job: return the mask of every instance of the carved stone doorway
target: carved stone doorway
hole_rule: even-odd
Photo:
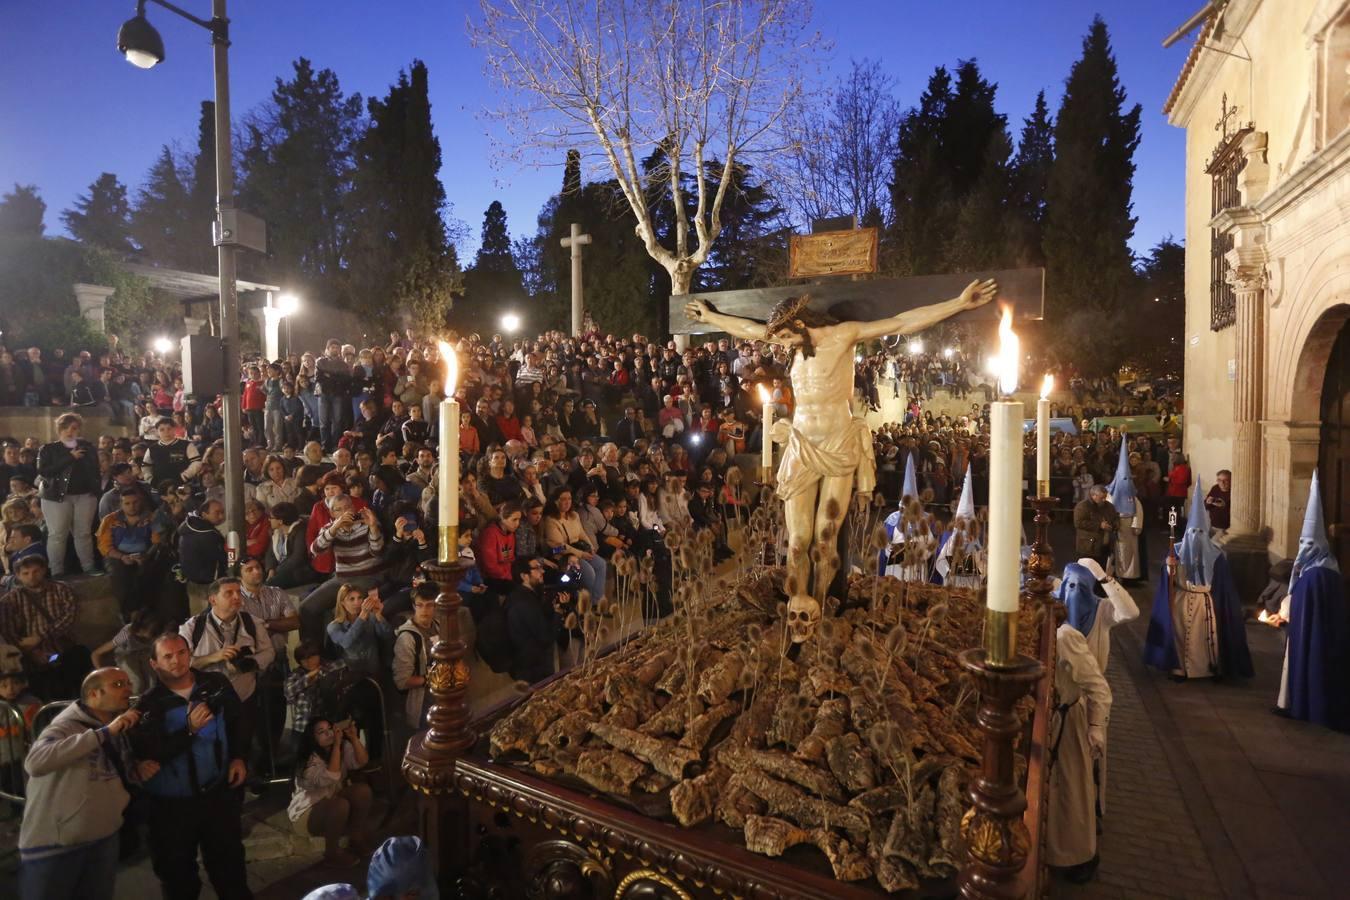
[[[1321,392],[1319,448],[1318,462],[1324,515],[1331,543],[1343,573],[1350,573],[1350,321],[1341,326],[1329,356]]]

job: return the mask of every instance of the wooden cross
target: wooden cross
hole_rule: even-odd
[[[704,293],[672,297],[670,301],[670,329],[672,334],[708,333],[714,330],[706,324],[693,322],[686,317],[683,306],[693,299],[712,303],[719,312],[764,321],[775,303],[787,298],[809,293],[812,308],[828,313],[842,321],[870,321],[890,317],[905,311],[956,297],[972,280],[994,278],[998,284],[998,302],[960,313],[949,320],[969,323],[997,321],[1000,303],[1012,304],[1015,320],[1040,320],[1043,316],[1044,268],[1031,268],[855,281],[843,280],[820,280],[812,283],[781,287]]]

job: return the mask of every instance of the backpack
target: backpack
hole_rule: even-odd
[[[478,656],[494,673],[508,673],[512,662],[512,647],[504,604],[493,601],[488,603],[476,625],[476,633],[475,649]]]
[[[414,643],[414,675],[420,669],[425,669],[424,661],[425,657],[425,641],[423,635],[415,627],[405,632],[400,631],[400,634],[406,633],[411,635]],[[406,688],[396,688],[400,694],[406,695],[410,689]]]
[[[191,619],[193,623],[190,643],[190,650],[194,654],[205,632],[210,611],[208,608]],[[241,618],[241,622],[250,638],[254,641],[256,650],[258,638],[253,619],[250,614],[241,609],[238,614]]]

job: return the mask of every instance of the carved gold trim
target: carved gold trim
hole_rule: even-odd
[[[629,887],[638,881],[643,880],[655,881],[673,892],[682,900],[692,900],[692,896],[676,882],[654,870],[645,868],[631,871],[621,880],[613,896],[615,900],[621,900]]]

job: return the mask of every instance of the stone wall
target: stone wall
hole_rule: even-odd
[[[58,417],[69,409],[65,407],[0,407],[0,437],[12,437],[21,441],[31,436],[44,443],[56,440],[55,422]],[[85,437],[92,440],[103,434],[110,434],[116,437],[131,435],[133,430],[123,426],[113,425],[108,415],[86,414],[82,412]]]

